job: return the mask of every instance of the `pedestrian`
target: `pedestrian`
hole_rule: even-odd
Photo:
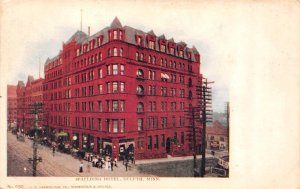
[[[133,155],[131,158],[131,159],[133,166],[135,163],[135,159]]]
[[[125,163],[126,171],[127,173],[128,165],[128,161],[127,159]]]
[[[115,166],[116,168],[117,166],[117,158],[116,156],[114,160]]]
[[[111,165],[111,171],[113,171],[113,164],[114,164],[113,160],[110,161]]]
[[[79,172],[82,173],[83,171],[83,162],[81,161],[80,163]]]
[[[52,147],[53,156],[55,156],[55,146]]]

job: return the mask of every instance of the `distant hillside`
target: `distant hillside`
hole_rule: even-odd
[[[227,117],[225,113],[213,112],[213,121],[218,121],[223,125],[227,127]]]

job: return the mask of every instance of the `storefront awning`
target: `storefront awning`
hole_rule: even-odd
[[[60,133],[56,133],[55,136],[57,137],[61,137],[68,136],[68,133],[64,132],[58,132]]]

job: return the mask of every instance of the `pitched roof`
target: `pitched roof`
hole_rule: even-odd
[[[174,39],[172,38],[167,41],[174,43]]]
[[[158,39],[162,39],[165,40],[166,39],[164,34],[160,36],[159,35]]]
[[[217,135],[223,135],[227,136],[227,127],[225,127],[218,121],[214,121],[212,124],[212,126],[208,126],[207,129],[206,133],[208,134]]]
[[[122,24],[121,23],[117,17],[116,16],[110,26],[112,28],[122,28]]]
[[[153,30],[151,30],[148,32],[147,33],[151,35],[156,36]]]
[[[73,34],[71,38],[65,43],[67,43],[72,42],[70,41],[74,40],[79,43],[83,41],[84,39],[88,37],[88,35],[87,34],[83,32],[78,30],[78,31],[74,33],[76,34]]]

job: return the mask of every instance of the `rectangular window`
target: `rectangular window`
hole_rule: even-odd
[[[121,75],[125,75],[125,69],[124,65],[120,65],[120,73]]]
[[[113,31],[113,39],[117,39],[117,31],[115,31],[117,30]]]
[[[176,127],[176,120],[175,116],[172,116],[172,127]]]
[[[161,136],[161,146],[164,147],[165,145],[165,135],[163,133]]]
[[[102,84],[99,84],[98,86],[98,90],[99,94],[102,94],[103,92]]]
[[[123,133],[124,133],[125,129],[125,119],[121,119],[120,122],[120,132]]]
[[[110,112],[110,101],[108,100],[106,100],[107,110],[107,112]]]
[[[143,137],[139,137],[137,143],[138,143],[138,147],[139,149],[143,149],[144,147],[144,138]]]
[[[150,136],[148,136],[147,145],[148,143],[148,149],[152,149],[152,137]]]
[[[120,111],[123,112],[125,108],[125,101],[124,100],[120,100]]]
[[[118,91],[118,82],[114,82],[112,83],[113,85],[113,93],[117,93]]]
[[[154,148],[158,149],[158,135],[155,135],[154,138]]]
[[[118,65],[117,64],[113,64],[113,75],[117,75],[118,73]]]
[[[140,118],[138,120],[138,131],[142,131],[143,129],[143,120],[144,119]]]
[[[101,112],[103,111],[102,106],[102,101],[98,101],[98,111]]]
[[[181,132],[181,144],[184,144],[184,132]]]
[[[111,120],[113,121],[113,132],[116,133],[118,132],[118,120],[116,119]]]
[[[107,84],[107,93],[111,93],[111,83],[109,81]]]
[[[111,75],[111,70],[110,65],[107,65],[107,75]]]
[[[106,123],[107,129],[106,127],[107,131],[107,132],[111,132],[111,127],[110,123],[111,125],[110,119],[106,119]]]
[[[120,82],[120,92],[123,93],[125,92],[125,83],[124,82]]]
[[[99,68],[98,71],[98,78],[102,78],[103,77],[102,68]]]
[[[101,131],[102,131],[102,119],[100,118],[98,118],[98,130]]]
[[[117,100],[113,100],[112,102],[113,112],[118,112],[118,101]]]

